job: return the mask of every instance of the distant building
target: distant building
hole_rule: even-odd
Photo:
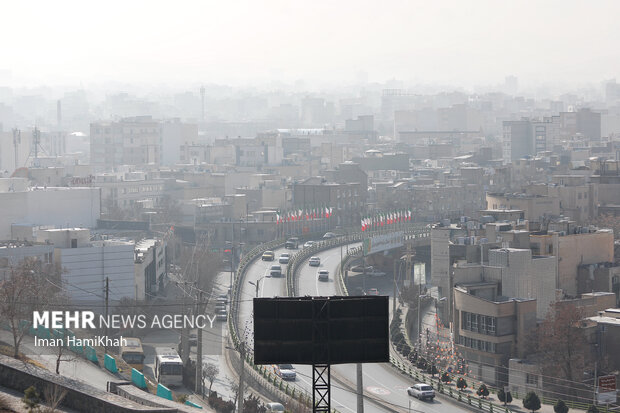
[[[99,122],[91,123],[90,131],[91,143],[90,149],[91,153],[91,165],[97,171],[111,171],[121,165],[132,165],[143,166],[147,165],[160,166],[162,159],[162,146],[161,142],[162,124],[149,116],[140,116],[129,118],[125,118],[118,122]]]

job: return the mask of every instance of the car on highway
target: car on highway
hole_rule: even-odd
[[[288,263],[290,259],[290,253],[281,253],[281,254],[278,261],[282,264],[288,264]]]
[[[273,251],[267,251],[263,252],[261,259],[264,261],[272,261],[275,259],[275,255]]]
[[[316,256],[313,256],[309,259],[308,264],[309,262],[309,266],[320,266],[320,258]]]
[[[299,245],[299,238],[295,237],[290,237],[285,243],[285,248],[288,249],[297,249]]]
[[[267,403],[266,407],[266,411],[267,413],[272,412],[285,412],[284,406],[280,403],[274,402],[270,403]]]
[[[335,233],[331,232],[328,232],[323,235],[324,240],[325,239],[329,239],[334,238],[337,236]]]
[[[329,278],[329,271],[325,269],[321,269],[317,271],[318,280],[321,281],[327,281]]]
[[[365,267],[365,273],[367,276],[374,277],[381,277],[386,275],[386,273],[375,269],[373,266],[367,265]],[[357,265],[350,268],[350,271],[354,272],[363,273],[364,273],[364,266],[362,265]]]
[[[311,247],[316,242],[312,241],[308,241],[304,243],[303,246],[305,248]]]
[[[272,277],[280,277],[282,274],[282,267],[279,265],[275,264],[270,266],[269,275]]]
[[[434,389],[431,386],[424,383],[417,383],[412,386],[407,388],[407,393],[411,396],[415,397],[421,400],[429,399],[431,401],[434,399],[435,395]]]
[[[290,364],[280,364],[276,365],[273,365],[273,369],[274,373],[275,374],[285,380],[292,380],[292,381],[296,380],[296,372],[294,367]]]
[[[370,288],[368,291],[367,295],[378,296],[379,294],[379,292],[377,288]]]

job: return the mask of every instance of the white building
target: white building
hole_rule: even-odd
[[[135,247],[135,274],[134,278],[135,284],[135,298],[138,300],[147,300],[153,298],[159,290],[159,287],[163,285],[166,274],[166,242],[154,239],[145,239],[137,243]]]
[[[0,239],[11,239],[11,224],[26,223],[36,225],[51,225],[57,227],[95,227],[100,216],[100,189],[88,187],[28,187],[25,178],[11,178],[9,179],[0,179],[0,205],[2,209],[0,216]]]
[[[54,260],[63,268],[62,278],[64,287],[72,301],[82,303],[90,303],[97,302],[104,304],[107,278],[109,286],[108,296],[111,303],[126,297],[134,299],[136,295],[136,289],[134,283],[134,242],[123,240],[90,241],[90,230],[83,228],[68,228],[64,229],[50,229],[37,232],[37,241],[54,245]]]

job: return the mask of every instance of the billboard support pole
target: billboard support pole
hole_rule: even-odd
[[[364,413],[363,392],[363,376],[362,363],[357,363],[356,369],[357,371],[357,413]]]
[[[313,413],[320,412],[331,413],[330,380],[330,364],[313,364]]]

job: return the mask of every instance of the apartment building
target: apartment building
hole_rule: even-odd
[[[117,122],[95,122],[90,124],[91,154],[91,164],[94,170],[99,172],[106,171],[112,171],[120,165],[135,165],[142,166],[151,165],[157,167],[161,164],[162,150],[162,124],[150,116],[139,116],[130,118],[124,118]]]

